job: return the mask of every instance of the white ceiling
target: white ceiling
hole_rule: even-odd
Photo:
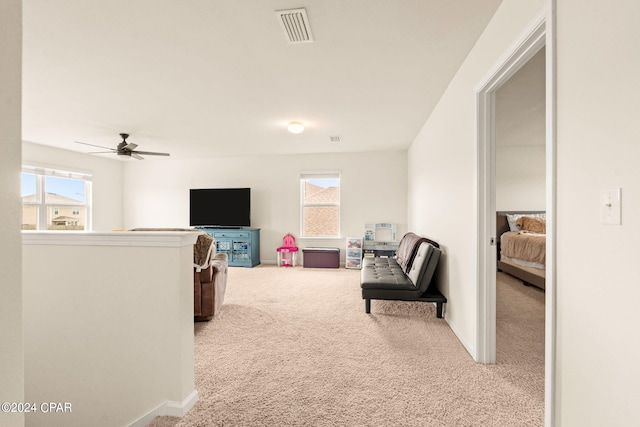
[[[496,147],[546,146],[546,128],[545,115],[546,107],[545,98],[546,94],[545,87],[545,48],[543,47],[506,82],[495,93],[496,139]]]
[[[74,141],[113,147],[120,141],[119,132],[131,133],[129,141],[137,143],[142,151],[169,151],[174,158],[390,150],[406,150],[499,4],[501,0],[269,0],[24,0],[23,109],[23,140],[79,151],[92,151]],[[288,45],[274,11],[305,6],[315,42]],[[296,136],[285,131],[287,121],[304,121],[307,130]],[[328,140],[333,135],[341,136],[339,144]]]

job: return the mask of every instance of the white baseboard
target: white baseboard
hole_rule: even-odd
[[[188,413],[198,400],[198,393],[195,389],[188,397],[181,402],[168,401],[161,405],[160,405],[133,423],[128,426],[131,427],[144,427],[150,423],[156,416],[163,416],[182,417]]]
[[[166,412],[160,415],[172,416],[177,417],[182,417],[188,413],[198,400],[199,398],[197,390],[194,390],[188,397],[181,402],[168,401],[164,404]]]
[[[447,323],[458,339],[473,359],[476,361],[476,351],[474,347],[469,343],[459,331],[459,328],[451,320],[445,313],[444,318]]]
[[[266,265],[277,265],[277,261],[275,260],[261,260],[260,263]],[[340,266],[340,268],[345,268],[346,263],[341,261],[339,264]],[[295,267],[303,267],[303,266],[302,262],[298,261]]]

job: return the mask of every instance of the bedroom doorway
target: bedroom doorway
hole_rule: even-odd
[[[544,46],[495,91],[495,111],[494,116],[495,142],[496,246],[498,272],[496,278],[496,363],[516,364],[522,368],[522,372],[514,373],[513,378],[522,389],[530,390],[531,394],[543,400],[544,380],[544,266],[545,240],[542,220],[546,211],[546,179],[545,86],[545,48]],[[520,215],[524,215],[520,230],[515,223]],[[529,229],[524,235],[518,232]]]
[[[497,270],[496,275],[496,364],[509,368],[510,382],[539,405],[544,402],[545,362],[545,297],[544,258],[545,240],[542,220],[546,210],[545,155],[546,142],[545,125],[545,47],[543,47],[495,92],[495,169]],[[539,417],[543,415],[543,408],[539,407]],[[520,227],[516,224],[520,217]],[[519,231],[529,229],[524,234]]]
[[[477,345],[475,359],[479,363],[491,364],[496,363],[496,275],[497,267],[496,196],[496,92],[540,51],[544,49],[545,99],[545,170],[546,246],[546,272],[544,302],[544,386],[545,426],[552,426],[555,414],[554,402],[555,386],[555,185],[556,179],[555,162],[555,51],[552,8],[555,2],[550,1],[547,8],[530,25],[501,58],[483,82],[477,86],[477,235],[477,251],[478,255],[477,270]]]

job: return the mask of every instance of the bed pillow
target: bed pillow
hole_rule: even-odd
[[[542,234],[546,234],[546,222],[544,219],[537,217],[523,216],[518,219],[516,223],[520,231],[524,231],[534,233]]]
[[[546,214],[544,213],[532,213],[530,214],[506,214],[507,220],[509,227],[510,231],[516,232],[520,231],[516,223],[518,219],[524,216],[539,218],[546,219]]]

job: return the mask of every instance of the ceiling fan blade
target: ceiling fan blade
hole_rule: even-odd
[[[167,156],[171,156],[170,155],[169,153],[153,152],[140,151],[136,151],[134,152],[138,154],[149,155]]]
[[[126,142],[126,138],[130,135],[126,134],[120,134],[123,140],[116,149],[77,141],[74,142],[81,144],[104,149],[110,151],[98,152],[90,152],[90,154],[100,154],[115,153],[115,154],[128,156],[140,160],[144,160],[143,155],[166,156],[170,156],[170,154],[168,153],[157,152],[139,151],[134,150],[138,147],[138,144]]]
[[[97,145],[93,144],[86,143],[78,141],[73,141],[76,143],[85,145],[92,146],[96,147],[110,150],[115,151],[117,150],[111,148]]]

